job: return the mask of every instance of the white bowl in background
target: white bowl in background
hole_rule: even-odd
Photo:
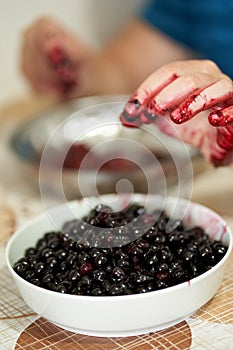
[[[71,200],[85,196],[96,196],[96,191],[103,194],[115,192],[116,184],[122,179],[127,179],[134,187],[135,192],[148,193],[148,181],[150,185],[150,193],[163,195],[166,189],[170,195],[176,195],[178,185],[183,182],[179,189],[182,197],[188,197],[193,174],[203,171],[199,161],[199,154],[197,150],[186,145],[178,140],[159,131],[155,124],[144,126],[140,128],[126,128],[121,125],[119,117],[128,98],[126,95],[115,95],[111,96],[104,96],[88,97],[70,101],[56,106],[38,114],[16,128],[9,139],[14,165],[17,160],[18,172],[24,181],[27,177],[27,183],[33,182],[37,189],[40,180],[40,189],[52,197],[57,199],[56,203],[62,203],[64,194],[67,200]],[[82,161],[86,153],[89,157],[86,162]],[[111,163],[106,166],[107,159],[116,161]],[[123,158],[124,162],[117,162],[117,158]],[[82,162],[81,171],[79,161]],[[103,161],[104,166],[99,168]],[[80,158],[76,155],[80,154]]]

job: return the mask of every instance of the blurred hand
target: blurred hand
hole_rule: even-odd
[[[233,85],[231,79],[227,76],[223,74],[214,62],[207,60],[193,60],[189,61],[179,61],[171,63],[162,67],[156,71],[143,82],[129,100],[121,116],[122,123],[127,126],[139,126],[144,124],[155,123],[163,132],[177,137],[177,135],[187,143],[193,146],[198,147],[206,159],[217,166],[224,165],[228,165],[233,163]]]
[[[22,69],[25,75],[35,90],[39,92],[53,94],[59,97],[68,97],[78,95],[78,91],[82,72],[82,66],[86,56],[91,52],[88,47],[76,39],[72,34],[67,31],[59,24],[55,21],[49,18],[41,18],[34,23],[25,31],[23,39],[22,56]]]

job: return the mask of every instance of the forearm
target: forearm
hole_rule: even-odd
[[[154,70],[167,63],[176,60],[188,59],[193,56],[187,49],[183,47],[142,21],[138,20],[134,20],[121,30],[121,32],[99,51],[94,50],[77,38],[55,21],[47,18],[42,18],[37,21],[25,32],[24,41],[22,48],[22,68],[25,75],[28,79],[35,90],[41,93],[51,94],[64,99],[91,95],[106,94],[132,93],[147,76],[151,74]]]
[[[192,58],[193,53],[182,46],[172,41],[172,40],[140,20],[135,20],[126,27],[99,52],[93,52],[86,59],[83,65],[82,80],[79,92],[80,96],[92,94],[132,93],[147,76],[151,74],[154,70],[167,63],[176,60]]]
[[[109,59],[105,53],[95,52],[83,63],[81,70],[80,79],[80,83],[75,93],[80,97],[91,95],[110,94],[130,94],[132,90],[128,77],[118,65],[114,60]]]

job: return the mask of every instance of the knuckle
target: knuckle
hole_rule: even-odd
[[[43,26],[46,25],[51,22],[51,19],[50,18],[45,16],[42,16],[40,17],[36,20],[35,25]]]
[[[228,76],[223,75],[221,79],[219,80],[219,84],[222,89],[233,92],[233,84],[231,80]]]
[[[229,87],[233,88],[233,83],[231,78],[225,74],[223,74],[222,73],[221,78],[220,80],[225,82],[226,85],[227,83]]]
[[[211,71],[215,72],[219,72],[217,73],[221,72],[221,71],[218,66],[215,62],[209,59],[206,59],[202,61],[204,64],[205,69],[204,70],[206,73],[213,72]]]
[[[162,66],[160,70],[163,75],[166,76],[167,76],[174,72],[175,68],[174,70],[174,64],[170,63],[169,64]]]
[[[200,87],[201,85],[201,81],[200,74],[196,72],[195,73],[188,75],[185,77],[187,86],[191,89],[193,90]]]

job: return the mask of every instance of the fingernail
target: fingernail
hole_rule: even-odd
[[[119,119],[123,126],[130,128],[135,128],[139,126],[140,124],[140,120],[134,120],[130,119],[130,120],[127,119],[127,115],[123,114],[125,113],[123,111],[122,114],[121,114]]]
[[[172,112],[170,116],[171,120],[175,123],[177,124],[181,124],[185,122],[191,118],[190,116],[186,114],[184,110],[182,110],[179,108],[178,108]]]
[[[222,112],[220,111],[216,113],[211,113],[208,118],[209,122],[212,126],[218,127],[229,126],[227,125],[232,125],[233,121],[233,119],[232,117],[228,115],[229,116],[224,116]]]

